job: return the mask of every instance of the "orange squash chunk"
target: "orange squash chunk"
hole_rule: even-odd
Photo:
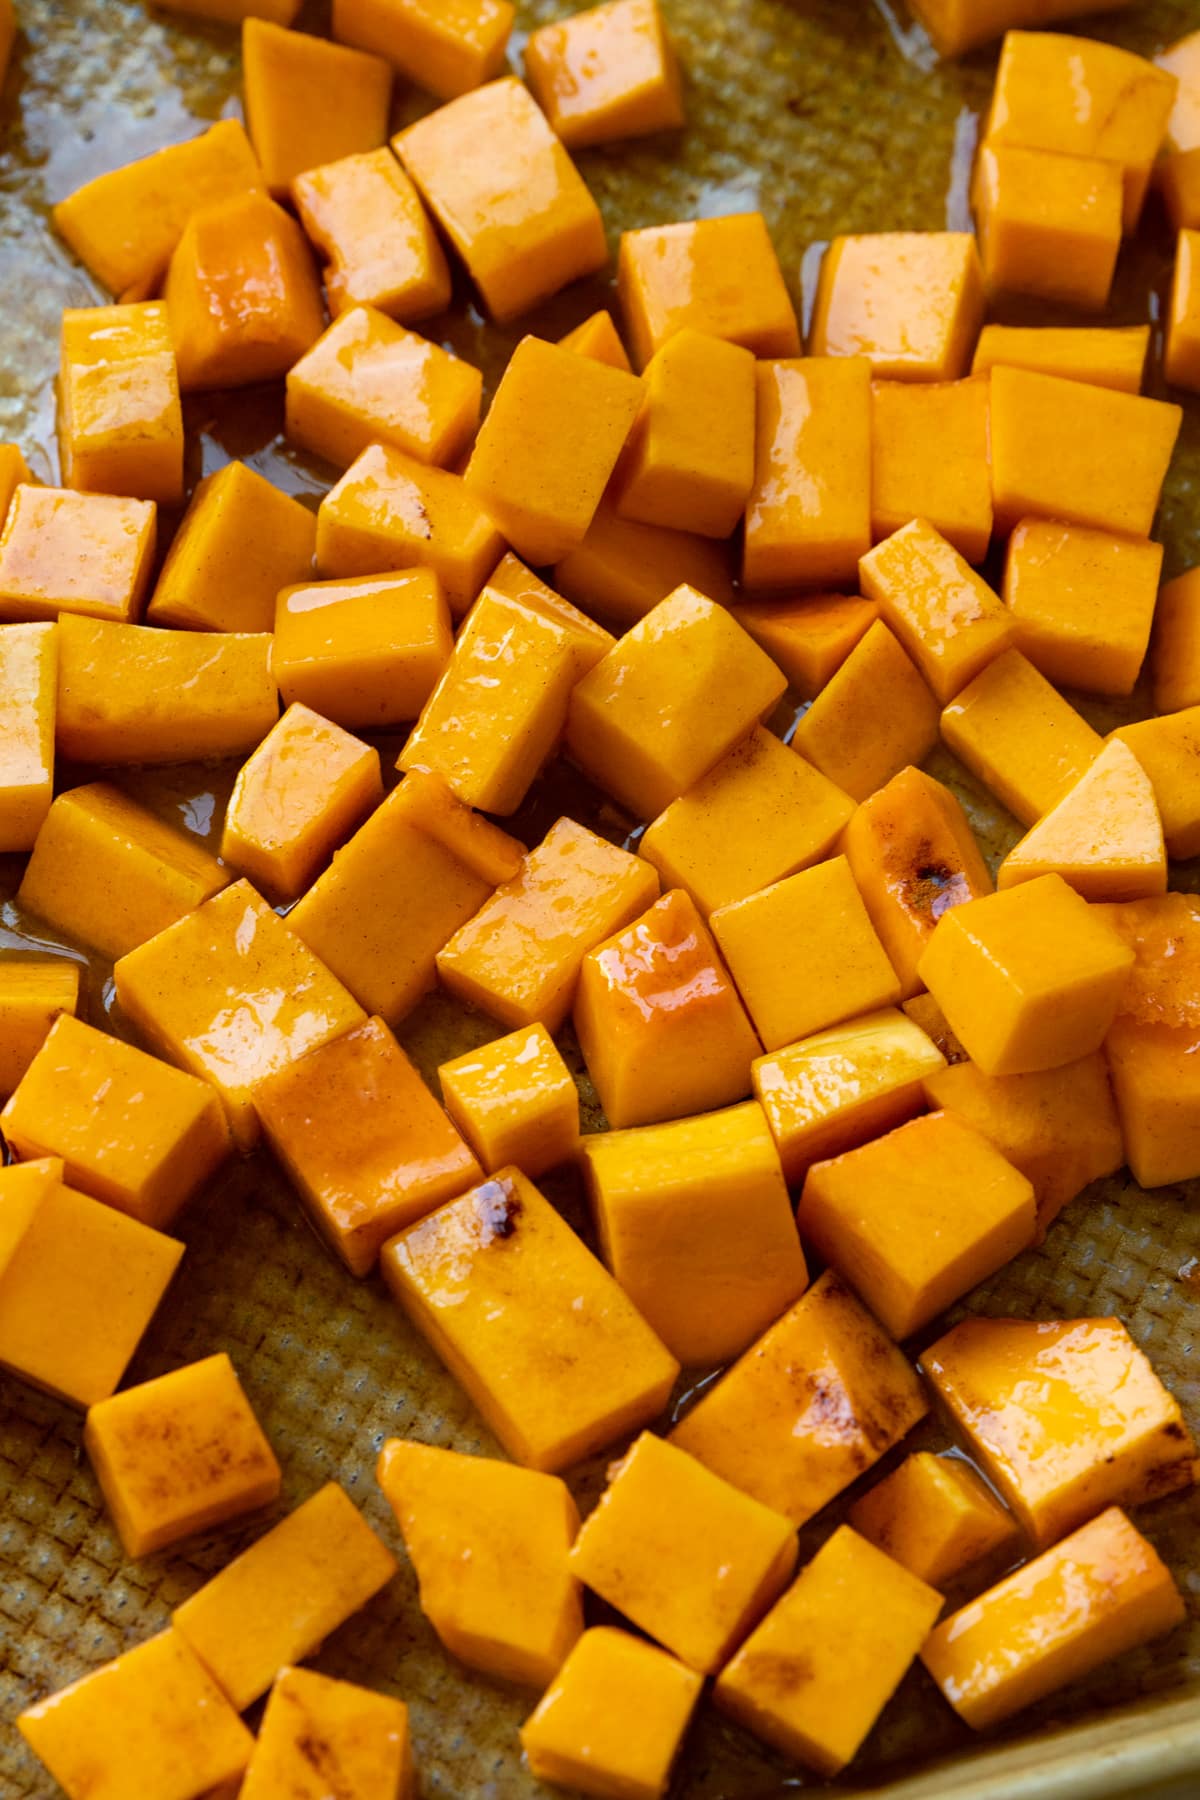
[[[534,31],[525,46],[526,75],[532,90],[561,141],[572,149],[680,127],[684,124],[682,83],[677,60],[656,0],[609,0],[605,3]]]
[[[1200,390],[1200,232],[1189,228],[1179,232],[1169,312],[1164,370],[1167,380],[1174,385],[1195,392]]]
[[[1097,693],[1124,695],[1133,691],[1149,643],[1163,555],[1161,545],[1050,521],[1026,520],[1017,525],[1010,538],[1004,578],[1004,598],[1013,619],[1015,645],[1052,682]]]
[[[1128,0],[1065,0],[914,0],[912,10],[928,31],[940,53],[946,57],[958,57],[1018,26],[1031,25],[1046,26],[1087,13],[1098,13],[1118,10],[1129,4]]]
[[[619,249],[617,279],[621,310],[635,366],[642,369],[671,336],[685,327],[744,346],[759,358],[798,357],[801,351],[799,327],[765,220],[760,213],[750,212],[713,219],[677,222],[623,233]]]
[[[1090,312],[1100,312],[1107,304],[1122,238],[1123,181],[1120,168],[1098,158],[1071,156],[987,141],[978,154],[973,183],[973,199],[984,278],[990,296],[1021,295]]]
[[[0,741],[0,852],[30,851],[52,803],[55,762],[59,628],[51,623],[0,626],[0,716],[4,720]]]
[[[0,443],[0,531],[4,526],[15,491],[19,486],[31,484],[33,479],[21,450],[16,444]]]
[[[326,261],[325,288],[330,310],[335,316],[355,305],[371,306],[406,325],[443,311],[450,302],[451,284],[447,262],[431,221],[412,183],[387,146],[355,154],[307,171],[294,180],[290,191],[306,233]]]
[[[1015,367],[1136,394],[1141,390],[1150,340],[1150,326],[1112,327],[1022,327],[987,324],[980,335],[971,369],[974,375],[986,374],[996,365]]]
[[[747,502],[742,577],[747,588],[826,584],[852,579],[871,542],[870,491],[871,437],[870,365],[864,358],[809,358],[759,363],[754,483]]]
[[[511,552],[507,552],[488,579],[488,588],[513,600],[568,632],[574,652],[577,670],[580,677],[588,672],[617,642],[612,634],[535,575]]]
[[[247,126],[268,187],[275,198],[287,197],[292,179],[311,169],[386,144],[392,83],[392,70],[383,60],[306,33],[284,29],[268,20],[250,16],[242,27],[243,94]]]
[[[1016,1524],[972,1468],[957,1456],[913,1453],[849,1509],[849,1522],[858,1533],[920,1579],[939,1589],[1000,1548],[1012,1546],[1017,1536]]]
[[[881,620],[873,622],[798,722],[791,741],[795,749],[855,800],[864,801],[904,767],[922,762],[937,741],[938,711],[936,699],[892,632]],[[892,697],[886,709],[877,703],[881,691]]]
[[[864,595],[879,606],[881,617],[898,638],[943,706],[1011,643],[1014,624],[999,599],[950,543],[928,522],[917,517],[861,558],[859,572]]]
[[[622,518],[608,500],[601,500],[583,542],[555,566],[554,581],[563,594],[620,630],[635,624],[683,583],[721,605],[729,605],[735,594],[728,546],[701,537]]]
[[[405,724],[417,717],[449,660],[453,645],[449,611],[437,577],[430,570],[411,570],[394,574],[288,586],[278,595],[271,665],[285,703],[302,702],[348,729],[385,730]]]
[[[59,454],[64,484],[70,488],[128,496],[170,505],[183,502],[184,435],[176,363],[164,306],[157,302],[128,306],[66,310],[62,317],[58,426]]]
[[[62,1014],[76,1015],[79,1004],[81,965],[64,957],[8,957],[0,961],[0,1098],[6,1098],[13,1092],[38,1052],[55,1020]]]
[[[1114,737],[1083,776],[1007,855],[998,872],[997,883],[1000,890],[1051,872],[1060,875],[1088,901],[1131,901],[1167,890],[1167,865],[1161,821],[1151,780],[1128,745]]]
[[[575,1078],[543,1025],[538,1023],[484,1045],[438,1067],[438,1078],[447,1112],[474,1151],[483,1169],[489,1173],[513,1163],[532,1178],[575,1158],[580,1138],[580,1101]]]
[[[628,355],[610,312],[602,310],[591,315],[581,324],[558,340],[559,346],[603,362],[615,368],[629,372],[631,367]]]
[[[876,540],[887,537],[916,518],[926,520],[971,564],[984,560],[993,528],[988,441],[989,386],[984,381],[966,380],[944,383],[877,381],[872,384],[872,533]]]
[[[139,617],[149,583],[157,539],[156,508],[153,501],[22,484],[15,490],[0,540],[0,621],[53,620],[65,611],[124,624]]]
[[[1160,591],[1154,621],[1150,660],[1155,711],[1159,713],[1173,713],[1200,704],[1200,570],[1191,569],[1164,585]]]
[[[1200,789],[1195,778],[1196,757],[1200,748],[1200,705],[1120,727],[1111,735],[1132,750],[1153,784],[1169,857],[1186,859],[1200,853]]]
[[[406,78],[447,101],[501,75],[515,12],[507,0],[419,0],[333,0],[333,36],[386,58]]]
[[[297,1800],[309,1800],[314,1784],[335,1782],[346,1796],[377,1795],[380,1800],[413,1800],[415,1790],[407,1707],[398,1699],[304,1669],[283,1668],[274,1681],[238,1800],[273,1800],[290,1789]]]
[[[1021,823],[1032,826],[1080,779],[1100,753],[1103,741],[1023,654],[1010,648],[994,660],[948,704],[940,717],[943,741]]]
[[[786,674],[790,685],[805,699],[813,699],[828,682],[879,616],[877,605],[857,597],[833,595],[739,601],[730,607],[734,617]]]
[[[835,238],[822,262],[809,345],[812,356],[865,357],[875,377],[906,380],[953,381],[966,375],[985,311],[983,285],[976,242],[970,233],[910,232]]]

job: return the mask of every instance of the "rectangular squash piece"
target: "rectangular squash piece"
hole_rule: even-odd
[[[254,1147],[260,1132],[252,1096],[258,1083],[312,1049],[364,1022],[363,1011],[343,986],[246,881],[240,881],[120,960],[113,971],[118,996],[124,1012],[162,1056],[214,1084],[224,1104],[237,1145],[244,1150]]]
[[[1137,1646],[1161,1636],[1183,1622],[1186,1610],[1176,1583],[1152,1547],[1117,1507],[1112,1507],[944,1621],[932,1633],[921,1652],[922,1662],[956,1712],[974,1729],[985,1730]]]
[[[915,0],[912,10],[927,30],[940,54],[945,57],[957,57],[1019,26],[1048,26],[1088,13],[1112,12],[1128,6],[1128,0],[1053,0]]]
[[[879,606],[881,619],[890,627],[943,706],[1009,645],[1014,626],[1001,601],[938,530],[923,518],[913,518],[860,560],[859,573],[863,594]]]
[[[1170,858],[1187,859],[1200,853],[1200,788],[1195,779],[1195,764],[1200,745],[1200,704],[1181,711],[1139,721],[1118,728],[1112,735],[1130,748],[1151,780],[1159,810],[1167,849]]]
[[[120,1800],[130,1792],[130,1772],[136,1768],[138,1792],[146,1800],[201,1800],[214,1788],[238,1781],[249,1760],[255,1741],[204,1665],[179,1633],[169,1628],[22,1713],[16,1723],[24,1739],[71,1800]]]
[[[556,1473],[649,1421],[663,1408],[679,1367],[615,1282],[531,1182],[510,1167],[390,1240],[381,1254],[382,1273],[392,1292],[460,1383],[511,1456],[528,1467]]]
[[[875,378],[915,381],[954,381],[965,375],[984,313],[984,292],[976,241],[970,232],[916,231],[835,237],[822,260],[809,342],[814,357],[866,358]]]
[[[583,960],[591,949],[635,918],[658,897],[658,875],[647,863],[608,843],[566,817],[552,826],[542,843],[526,856],[518,869],[452,936],[437,956],[437,975],[450,991],[515,1030],[540,1021],[552,1034],[561,1027],[573,1004]]]
[[[619,251],[617,281],[622,315],[636,368],[642,369],[676,332],[691,329],[750,349],[757,358],[795,358],[801,356],[800,333],[794,309],[764,217],[756,211],[713,218],[675,222],[622,233]]]
[[[721,605],[729,605],[735,597],[729,546],[702,537],[621,517],[609,500],[601,499],[583,543],[554,566],[554,583],[563,595],[616,629],[630,628],[681,585],[689,586]]]
[[[786,674],[790,685],[804,698],[811,700],[825,687],[880,614],[874,604],[859,597],[833,594],[786,598],[778,595],[752,600],[739,600],[729,607],[735,618]]]
[[[906,766],[921,764],[938,739],[938,705],[926,682],[886,624],[877,618],[848,654],[798,722],[792,737],[793,748],[857,801],[863,801]],[[886,708],[878,704],[881,692],[891,696]]]
[[[395,1514],[418,1579],[420,1608],[448,1650],[467,1666],[495,1678],[543,1688],[552,1680],[584,1627],[580,1581],[569,1566],[569,1552],[579,1526],[578,1510],[568,1488],[558,1476],[475,1455],[467,1456],[407,1439],[391,1438],[383,1444],[376,1470],[377,1480]]]
[[[967,1462],[956,1455],[911,1454],[849,1509],[849,1523],[861,1535],[930,1586],[940,1589],[1001,1548],[1015,1547],[1017,1528],[1013,1519]]]
[[[612,633],[530,571],[512,551],[506,553],[488,579],[488,589],[515,601],[568,632],[575,651],[577,672],[581,678],[615,645],[616,640]]]
[[[295,32],[268,19],[251,16],[242,23],[243,111],[271,195],[287,198],[292,180],[306,171],[348,155],[383,147],[387,136],[392,92],[392,71],[382,59],[305,32]]]
[[[69,309],[62,314],[58,426],[59,453],[64,485],[81,490],[130,496],[167,505],[183,502],[184,431],[175,358],[163,303],[149,302],[114,307]]]
[[[58,628],[51,623],[0,626],[0,853],[30,851],[52,802],[55,758],[58,674]]]
[[[573,147],[609,142],[684,125],[682,86],[678,63],[656,0],[613,0],[608,4],[545,26],[533,33],[525,49],[526,76],[563,143]]]
[[[438,1077],[445,1108],[489,1174],[511,1162],[534,1179],[551,1168],[572,1160],[579,1146],[580,1124],[579,1092],[574,1077],[543,1024],[537,1023],[497,1039],[439,1066]]]
[[[1021,823],[1029,827],[1052,808],[1086,771],[1102,749],[1102,739],[1019,650],[1009,649],[994,660],[947,705],[940,718],[943,741]]]
[[[996,365],[1015,367],[1137,395],[1141,389],[1150,339],[1150,326],[1110,327],[1022,327],[987,324],[980,335],[972,367],[973,375],[987,374]]]
[[[1124,695],[1132,692],[1146,653],[1154,617],[1163,555],[1162,546],[1050,521],[1030,520],[1019,523],[1010,537],[1004,579],[1004,598],[1013,620],[1015,645],[1050,681],[1096,693]]]
[[[351,306],[372,307],[405,325],[443,311],[450,301],[451,280],[444,252],[415,188],[387,146],[342,157],[309,170],[293,180],[291,194],[306,233],[325,261],[324,282],[329,309],[335,318]]]
[[[172,1613],[172,1626],[194,1651],[238,1710],[244,1710],[270,1687],[283,1667],[312,1654],[325,1638],[384,1587],[396,1571],[396,1561],[337,1482],[329,1482],[231,1562]]]
[[[714,1691],[715,1705],[765,1741],[824,1777],[833,1777],[852,1760],[913,1661],[941,1608],[941,1595],[844,1524],[829,1539],[721,1673]]]
[[[18,486],[31,484],[33,479],[21,449],[17,444],[0,442],[0,529],[4,525],[13,497]]]
[[[179,1211],[219,1167],[232,1146],[218,1095],[208,1083],[177,1069],[67,1014],[58,1018],[0,1117],[0,1128],[20,1157],[61,1157],[69,1184],[155,1229],[167,1229]]]
[[[436,983],[436,956],[491,898],[494,888],[515,878],[522,864],[523,846],[457,800],[438,775],[414,770],[378,807],[288,916],[288,925],[369,1010],[397,1024]]]
[[[56,1020],[62,1014],[74,1015],[79,1007],[81,964],[65,957],[29,957],[6,957],[0,960],[0,1099],[6,1099],[16,1088]]]
[[[288,1667],[280,1671],[272,1688],[238,1800],[274,1800],[289,1792],[307,1799],[313,1781],[337,1781],[351,1800],[370,1795],[382,1800],[413,1800],[415,1790],[407,1706],[399,1699],[306,1669]]]
[[[348,730],[388,730],[416,719],[449,661],[453,646],[450,613],[438,578],[429,570],[415,569],[394,574],[307,583],[285,588],[277,597],[271,668],[286,704],[301,702]]]
[[[436,0],[334,0],[333,27],[335,37],[387,58],[401,75],[446,101],[467,92],[501,73],[515,10],[508,0],[458,0],[453,8],[442,7]]]
[[[971,564],[983,562],[992,532],[992,505],[988,439],[989,385],[982,380],[943,382],[874,381],[872,388],[872,535],[883,540],[917,518],[926,520]]]
[[[1181,574],[1161,588],[1154,620],[1150,665],[1155,711],[1161,714],[1181,711],[1200,703],[1200,578],[1195,567]]]
[[[71,489],[22,485],[15,490],[0,538],[0,621],[52,620],[65,612],[118,623],[136,620],[142,609],[155,554],[157,531],[155,502],[103,493],[81,493]]]
[[[480,1166],[383,1021],[376,1018],[307,1054],[263,1083],[255,1094],[255,1105],[267,1138],[307,1208],[315,1226],[354,1275],[368,1275],[387,1239],[479,1179]]]
[[[981,1465],[1037,1547],[1045,1547],[1112,1503],[1133,1505],[1192,1484],[1194,1449],[1179,1407],[1119,1319],[1105,1318],[1046,1323],[989,1317],[964,1321],[935,1343],[921,1358],[927,1378]]]
[[[42,824],[18,890],[18,903],[75,942],[114,961],[185,915],[228,884],[229,874],[196,839],[172,828],[110,784],[97,782],[66,790],[56,798]]]
[[[1122,238],[1123,184],[1119,167],[1098,158],[1066,155],[989,141],[982,145],[976,162],[972,195],[985,282],[990,297],[1018,295],[1098,314],[1107,305]]]
[[[668,1438],[726,1480],[798,1524],[804,1523],[894,1446],[928,1412],[926,1397],[915,1371],[837,1274],[829,1270],[701,1397]]]
[[[58,627],[58,705],[56,735],[59,752],[75,761],[116,765],[162,764],[243,754],[254,748],[278,718],[278,694],[270,667],[271,635],[170,631],[63,615]]]

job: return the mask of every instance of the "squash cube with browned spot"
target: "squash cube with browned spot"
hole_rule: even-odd
[[[511,1162],[532,1178],[573,1159],[580,1141],[580,1102],[575,1078],[542,1023],[535,1023],[442,1064],[437,1071],[445,1109],[475,1153],[484,1171],[491,1173]]]
[[[1001,601],[948,541],[927,521],[916,517],[860,559],[859,572],[863,593],[879,606],[881,617],[895,634],[943,706],[1011,643],[1013,622]]]
[[[317,1794],[336,1794],[339,1800],[414,1800],[414,1779],[407,1707],[401,1700],[305,1669],[286,1667],[280,1671],[273,1685],[238,1800],[278,1800],[285,1794],[300,1800],[316,1800]]]
[[[1101,751],[1103,741],[1086,721],[1019,650],[1009,649],[995,659],[951,701],[941,714],[941,734],[947,746],[1022,824],[1029,826],[1051,809],[1085,772]]]
[[[1017,1524],[967,1462],[958,1457],[921,1452],[912,1454],[852,1506],[847,1517],[854,1529],[918,1578],[940,1589],[1001,1548],[1012,1549],[1017,1537]]]
[[[556,1473],[646,1423],[662,1409],[680,1367],[608,1273],[532,1183],[510,1167],[390,1240],[382,1252],[382,1273],[393,1294],[460,1383],[513,1459],[535,1469]]]
[[[421,1609],[448,1650],[469,1667],[495,1678],[544,1688],[552,1680],[584,1628],[580,1582],[569,1566],[569,1550],[580,1525],[575,1502],[560,1477],[489,1458],[463,1455],[407,1439],[391,1438],[384,1443],[377,1465],[377,1479],[394,1512],[418,1578]]]
[[[792,739],[793,748],[857,801],[864,801],[906,766],[920,764],[938,742],[938,704],[922,676],[885,623],[877,618],[847,655],[797,723]],[[880,707],[878,696],[885,692],[891,696],[889,706]]]
[[[0,620],[18,622],[53,620],[65,612],[123,624],[139,617],[150,580],[157,539],[157,507],[152,500],[21,484],[14,492],[0,540]]]
[[[1132,692],[1149,645],[1163,555],[1162,545],[1048,520],[1025,520],[1018,524],[1009,541],[1003,591],[1013,621],[1015,646],[1052,682],[1101,694],[1124,695]]]
[[[984,291],[977,246],[970,232],[901,232],[836,237],[822,260],[809,343],[810,352],[817,357],[864,357],[877,378],[917,381],[953,381],[966,374],[983,319]]]
[[[242,462],[234,461],[199,482],[166,557],[147,611],[149,623],[216,631],[269,633],[273,626],[277,593],[311,575],[316,539],[316,522],[311,511]]]
[[[57,1018],[63,1014],[74,1015],[79,1008],[81,964],[66,957],[6,957],[0,960],[0,1098],[6,1098],[15,1090]]]

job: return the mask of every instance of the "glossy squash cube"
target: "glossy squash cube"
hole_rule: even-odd
[[[605,3],[533,31],[524,50],[527,81],[560,140],[571,149],[678,128],[685,124],[682,84],[678,63],[657,0],[609,0]]]
[[[507,43],[514,20],[514,7],[506,0],[459,0],[451,10],[433,0],[333,0],[333,30],[335,37],[385,57],[402,76],[447,101],[503,73]]]
[[[653,355],[644,373],[641,409],[623,454],[616,478],[618,509],[625,517],[718,539],[727,538],[739,523],[754,481],[756,385],[754,356],[744,348],[684,327]],[[618,7],[630,0],[614,0]]]
[[[760,358],[799,356],[801,339],[795,313],[763,215],[751,212],[710,219],[670,223],[622,233],[617,276],[621,312],[636,367],[643,368],[672,335],[685,327],[744,346]]]
[[[537,1022],[442,1064],[437,1071],[445,1108],[488,1174],[512,1163],[532,1178],[573,1159],[579,1146],[580,1104],[575,1078],[543,1025]]]
[[[183,502],[184,431],[175,356],[163,303],[149,302],[135,305],[67,310],[62,314],[58,425],[59,457],[65,487],[128,496],[173,506]]]
[[[487,589],[515,601],[566,631],[571,639],[578,676],[585,674],[617,643],[613,634],[534,574],[511,552],[507,552],[488,579]]]
[[[1018,295],[1098,313],[1107,305],[1122,238],[1123,180],[1118,165],[1089,157],[1070,156],[985,141],[979,153],[973,181],[973,200],[985,281],[990,295]]]
[[[285,703],[301,703],[349,730],[388,730],[416,719],[449,661],[454,644],[449,610],[437,576],[426,568],[389,574],[286,586],[277,598],[271,668]]]
[[[1009,539],[1003,591],[1013,621],[1015,646],[1053,683],[1095,693],[1125,695],[1132,692],[1145,657],[1155,613],[1163,554],[1162,545],[1036,518],[1019,523]]]
[[[246,18],[242,32],[243,98],[247,127],[269,189],[275,198],[287,198],[292,180],[306,171],[359,152],[370,152],[386,143],[393,76],[389,65],[378,57],[254,16]]]
[[[600,502],[583,543],[554,567],[555,588],[618,631],[630,628],[684,583],[720,604],[729,605],[735,596],[729,547],[701,537],[623,518],[606,498]]]
[[[81,968],[78,962],[62,957],[6,957],[0,961],[0,1098],[6,1098],[15,1090],[57,1018],[62,1014],[75,1015],[79,1008]]]
[[[1194,567],[1164,585],[1159,593],[1151,643],[1150,664],[1155,712],[1162,713],[1182,711],[1200,703],[1200,576]]]
[[[914,518],[860,559],[859,572],[864,595],[879,607],[882,620],[889,626],[943,706],[1011,643],[1014,633],[1013,621],[999,598],[948,541],[926,519]]]
[[[0,851],[7,853],[30,851],[52,803],[54,780],[59,658],[59,628],[51,623],[0,626],[0,712],[5,724],[0,740]]]
[[[829,594],[793,598],[773,597],[735,602],[730,608],[735,618],[783,670],[790,684],[803,698],[812,700],[825,686],[879,616],[876,605],[859,597]]]
[[[1051,809],[1086,771],[1100,753],[1103,740],[1021,651],[1011,648],[996,658],[950,702],[941,715],[941,733],[946,744],[1020,822],[1030,826]]]
[[[314,1779],[351,1800],[412,1800],[415,1792],[407,1706],[392,1697],[308,1669],[282,1668],[273,1685],[238,1800],[275,1800],[289,1790],[304,1797]]]
[[[1200,231],[1184,230],[1179,233],[1170,303],[1164,371],[1169,383],[1193,392],[1200,390]]]
[[[938,739],[938,709],[936,699],[912,661],[883,621],[875,619],[798,722],[792,737],[793,748],[854,799],[863,802],[906,766],[922,763]],[[891,695],[891,704],[882,708],[877,700],[881,691]]]
[[[1112,735],[1130,747],[1153,784],[1168,853],[1172,858],[1188,859],[1200,852],[1200,795],[1194,777],[1195,761],[1200,740],[1200,706],[1191,706],[1181,711],[1119,727]]]
[[[877,378],[936,381],[956,381],[967,373],[984,312],[984,290],[977,247],[972,234],[957,232],[902,232],[834,238],[822,262],[809,343],[812,356],[865,357]]]
[[[1028,327],[987,324],[981,332],[972,366],[973,375],[987,374],[995,365],[1010,366],[1135,394],[1141,391],[1150,341],[1149,325],[1117,327]]]
[[[354,305],[375,308],[406,326],[443,311],[450,303],[451,281],[445,254],[415,188],[387,146],[342,157],[301,174],[292,182],[291,193],[306,234],[325,260],[324,283],[329,310],[335,317]]]
[[[149,583],[157,539],[156,508],[153,501],[21,484],[14,491],[0,540],[0,621],[53,620],[64,612],[124,623],[139,618]]]
[[[910,1455],[850,1508],[849,1523],[862,1536],[928,1585],[940,1589],[1001,1548],[1015,1547],[1016,1523],[966,1461],[958,1457],[921,1452]]]

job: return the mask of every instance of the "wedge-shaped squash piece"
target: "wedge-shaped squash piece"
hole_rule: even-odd
[[[1018,843],[1001,864],[996,881],[1001,890],[1048,873],[1057,873],[1087,901],[1130,901],[1166,891],[1167,863],[1160,816],[1152,782],[1129,746],[1116,737],[1108,742],[1097,759],[1057,804]]]
[[[316,1793],[332,1791],[347,1800],[412,1800],[415,1791],[407,1707],[398,1699],[304,1669],[284,1668],[274,1682],[238,1800],[277,1800],[281,1794],[293,1794],[297,1800],[315,1800]]]
[[[479,1456],[466,1456],[404,1438],[385,1441],[377,1465],[377,1479],[394,1511],[420,1585],[420,1606],[445,1646],[466,1665],[492,1677],[544,1688],[552,1680],[584,1628],[580,1585],[567,1557],[579,1524],[575,1501],[559,1477]]]
[[[502,1037],[438,1067],[438,1078],[445,1106],[487,1173],[513,1163],[532,1178],[573,1159],[580,1143],[580,1101],[575,1078],[545,1028],[539,1023]]]
[[[1200,750],[1200,704],[1182,711],[1140,721],[1118,728],[1113,735],[1123,741],[1134,753],[1153,783],[1169,857],[1184,859],[1200,854],[1200,786],[1195,779],[1195,763]]]
[[[609,364],[613,367],[629,371],[631,367],[628,355],[610,311],[600,310],[590,316],[578,326],[557,341],[560,346]]]
[[[1001,601],[947,539],[924,519],[914,518],[860,559],[859,573],[863,594],[879,606],[881,616],[897,637],[943,706],[1008,646],[1013,634],[1012,620]]]
[[[6,957],[0,961],[0,1098],[6,1098],[16,1088],[58,1016],[77,1013],[80,994],[80,963],[65,957]]]
[[[862,802],[907,765],[921,763],[936,744],[938,731],[938,704],[920,673],[882,620],[873,622],[798,722],[792,738],[793,747],[854,799]],[[881,691],[892,696],[886,708],[877,702]]]
[[[851,1507],[848,1520],[855,1530],[923,1581],[940,1589],[999,1548],[1012,1545],[1017,1537],[1016,1524],[968,1463],[957,1457],[920,1452],[911,1455]]]
[[[1193,1446],[1179,1408],[1121,1322],[1113,1318],[1044,1323],[1012,1319],[969,1319],[936,1342],[921,1358],[924,1371],[980,1463],[1036,1545],[1045,1546],[1112,1503],[1134,1504],[1191,1485]]]
[[[45,623],[0,627],[0,717],[4,722],[0,740],[0,852],[30,851],[50,807],[53,796],[58,680],[58,626]]]
[[[516,1168],[508,1168],[389,1241],[381,1256],[382,1272],[392,1292],[449,1367],[513,1458],[533,1468],[556,1472],[652,1419],[662,1409],[680,1367],[607,1272],[536,1188]]]
[[[1054,806],[1100,754],[1102,739],[1019,650],[1006,650],[958,694],[941,714],[941,734],[946,744],[1020,822],[1029,827]]]

